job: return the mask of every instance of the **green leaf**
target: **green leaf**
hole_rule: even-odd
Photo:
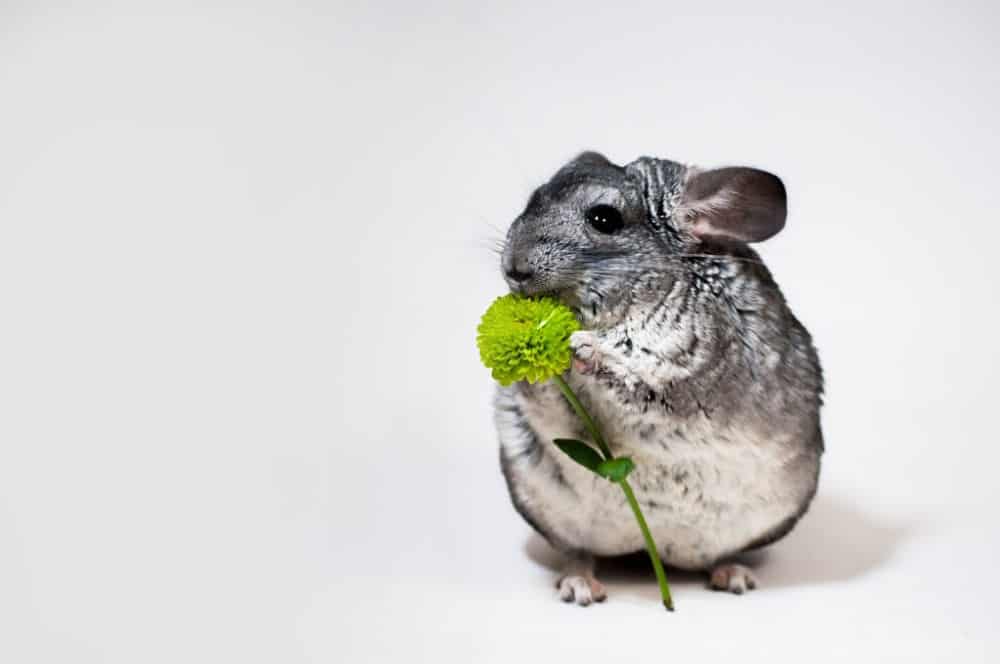
[[[612,481],[617,482],[623,480],[631,473],[635,466],[632,460],[626,456],[603,461],[594,469],[594,472]]]
[[[554,439],[554,444],[562,451],[575,461],[586,468],[596,473],[599,466],[604,462],[598,452],[582,441],[574,439]]]

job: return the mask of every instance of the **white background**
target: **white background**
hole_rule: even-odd
[[[733,661],[983,661],[1000,656],[997,392],[997,157],[1000,152],[1000,17],[991,2],[923,3],[567,3],[560,7],[361,2],[227,8],[182,3],[52,6],[32,2],[0,4],[0,662]],[[796,312],[814,334],[828,375],[827,447],[820,494],[803,524],[758,562],[763,588],[744,598],[708,592],[699,578],[674,574],[677,613],[659,610],[655,584],[645,569],[609,571],[609,602],[586,609],[561,604],[554,596],[555,558],[511,509],[499,471],[489,406],[492,387],[473,346],[477,317],[503,286],[491,244],[520,210],[532,188],[585,147],[623,163],[645,153],[703,165],[752,164],[781,174],[791,195],[788,230],[760,248]]]

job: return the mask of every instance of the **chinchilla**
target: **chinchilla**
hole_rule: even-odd
[[[584,327],[570,338],[575,360],[565,378],[602,427],[614,454],[630,456],[637,466],[630,479],[665,563],[679,569],[707,571],[710,587],[740,593],[755,587],[758,581],[739,555],[783,537],[806,511],[816,491],[824,443],[820,423],[823,382],[818,356],[808,332],[790,310],[772,276],[749,243],[766,240],[784,228],[787,196],[780,178],[753,168],[702,169],[667,160],[644,157],[622,167],[591,151],[576,157],[534,193],[507,233],[501,257],[503,275],[512,292],[554,296],[573,309]],[[574,463],[553,445],[553,438],[589,439],[586,430],[554,384],[520,382],[498,389],[495,412],[501,447],[501,465],[515,510],[566,557],[566,568],[556,587],[561,598],[584,606],[607,597],[595,575],[595,556],[616,556],[644,550],[643,539],[620,488]]]

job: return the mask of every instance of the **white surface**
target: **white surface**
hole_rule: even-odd
[[[997,296],[998,14],[985,1],[931,11],[908,4],[807,7],[789,4],[567,4],[559,9],[355,3],[295,10],[268,5],[236,11],[170,4],[63,8],[6,2],[0,17],[0,662],[715,661],[996,661],[1000,542],[997,531]],[[613,572],[608,603],[584,610],[555,600],[550,556],[507,504],[489,414],[490,382],[472,343],[477,316],[502,286],[489,244],[519,211],[531,189],[582,148],[598,148],[622,163],[644,153],[710,165],[744,162],[781,174],[791,192],[789,228],[761,250],[820,349],[828,375],[827,456],[816,508],[759,566],[764,588],[741,598],[706,591],[697,579],[675,578],[676,614],[660,612],[651,576]]]

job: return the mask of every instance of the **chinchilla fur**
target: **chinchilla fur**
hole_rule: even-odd
[[[781,230],[786,216],[785,189],[778,177],[752,168],[699,169],[671,161],[644,157],[622,168],[596,153],[583,153],[534,193],[507,233],[501,265],[512,292],[553,295],[575,310],[585,330],[573,334],[574,366],[564,377],[602,427],[614,454],[631,456],[637,466],[630,479],[665,562],[678,568],[709,571],[713,587],[740,592],[756,585],[751,571],[736,563],[739,554],[782,538],[805,512],[816,491],[823,444],[820,422],[822,371],[810,335],[790,310],[768,269],[748,243],[764,240]],[[552,444],[553,438],[589,438],[576,416],[555,385],[519,383],[498,390],[496,405],[502,467],[515,509],[568,560],[567,571],[557,586],[563,599],[584,604],[604,598],[604,589],[594,576],[593,557],[641,552],[645,545],[620,488],[577,465]]]

